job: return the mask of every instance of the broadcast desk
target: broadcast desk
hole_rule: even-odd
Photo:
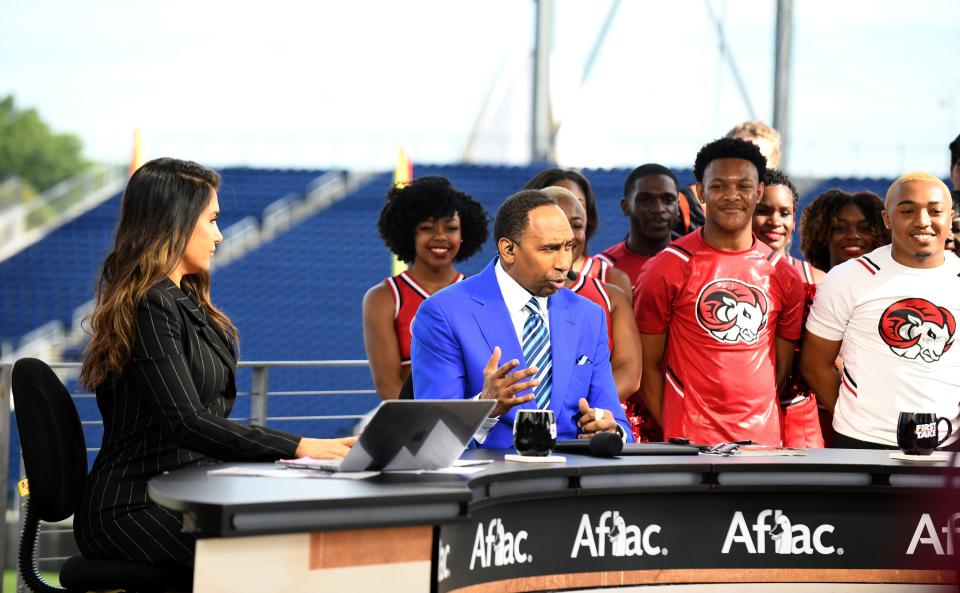
[[[526,464],[502,462],[503,451],[469,451],[467,456],[496,459],[488,469],[470,476],[390,474],[362,481],[209,476],[206,467],[190,468],[151,480],[150,494],[159,504],[184,514],[185,527],[198,535],[194,591],[429,591],[465,593],[596,589],[717,591],[713,583],[739,583],[722,591],[955,591],[957,547],[953,534],[960,532],[960,482],[946,463],[923,464],[891,460],[887,451],[813,450],[803,457],[627,457],[609,460],[569,454],[565,464]]]

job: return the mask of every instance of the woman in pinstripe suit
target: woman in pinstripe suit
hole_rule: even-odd
[[[167,158],[150,161],[134,173],[127,186],[112,252],[106,257],[98,284],[97,299],[91,318],[92,335],[81,374],[82,384],[95,391],[105,426],[102,446],[91,471],[75,519],[75,534],[81,553],[90,558],[123,559],[156,564],[185,564],[193,561],[195,538],[183,532],[181,517],[153,503],[147,495],[147,481],[160,473],[213,460],[273,460],[307,455],[318,458],[344,457],[354,439],[306,439],[268,428],[242,425],[226,419],[234,404],[237,333],[231,321],[211,304],[209,297],[209,262],[222,238],[217,226],[219,174],[191,162]]]

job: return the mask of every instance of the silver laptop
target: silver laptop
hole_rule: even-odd
[[[310,467],[344,472],[385,470],[423,470],[438,469],[450,466],[464,451],[475,433],[496,404],[493,400],[390,400],[381,403],[348,454],[343,459],[312,463]]]

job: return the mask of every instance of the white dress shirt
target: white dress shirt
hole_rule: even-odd
[[[508,274],[502,266],[502,262],[498,259],[495,268],[496,278],[507,308],[519,342],[523,346],[523,328],[530,314],[525,307],[533,295]],[[536,296],[543,320],[549,334],[549,320],[548,301],[547,297]]]
[[[531,313],[525,308],[533,295],[523,287],[505,271],[499,258],[495,265],[495,273],[497,281],[511,319],[518,341],[522,348],[523,340],[523,327]],[[483,444],[489,433],[499,420],[499,416],[487,418],[475,433],[474,438],[478,443]],[[549,334],[549,322],[548,301],[547,297],[536,296],[544,323]],[[500,360],[501,367],[507,361]],[[479,393],[473,399],[479,398]]]

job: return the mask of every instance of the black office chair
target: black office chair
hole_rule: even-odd
[[[25,358],[15,362],[12,372],[12,387],[23,460],[28,481],[29,495],[24,504],[24,518],[18,553],[18,569],[25,584],[36,593],[80,592],[111,589],[145,593],[169,591],[190,591],[192,587],[192,570],[188,568],[162,567],[126,561],[104,560],[91,560],[78,555],[67,559],[58,576],[65,589],[50,585],[39,574],[37,558],[40,521],[49,522],[61,521],[73,515],[81,497],[87,473],[87,456],[82,426],[75,406],[67,390],[49,366],[39,359]]]

